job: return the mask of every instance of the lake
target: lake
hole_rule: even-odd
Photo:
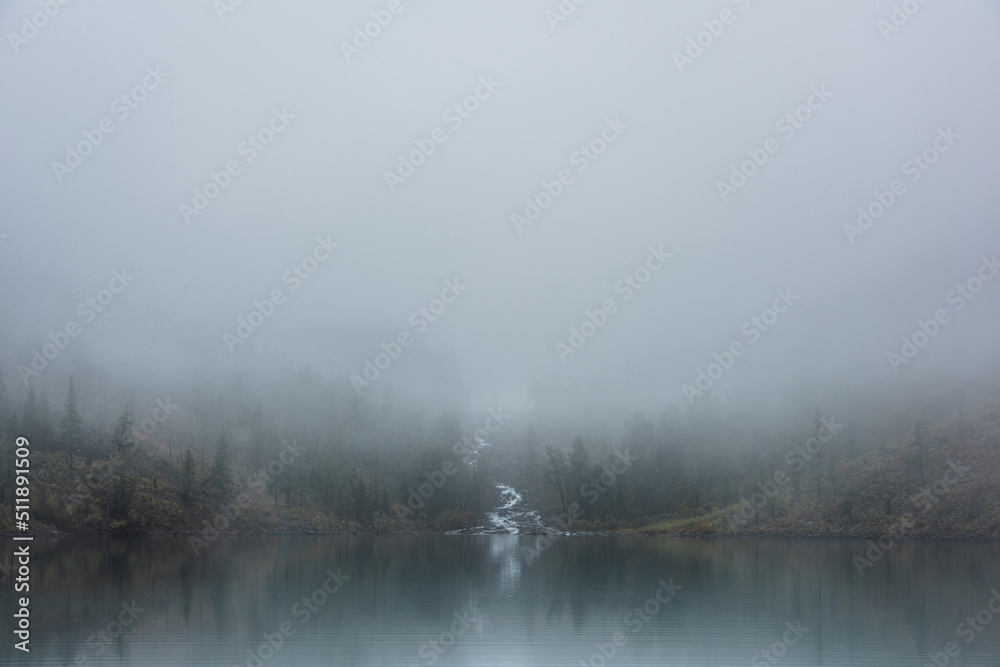
[[[196,553],[185,538],[35,540],[32,547],[31,654],[13,650],[10,632],[15,605],[10,580],[0,585],[4,633],[3,665],[303,666],[308,665],[925,665],[998,665],[1000,657],[1000,607],[1000,544],[980,542],[902,542],[880,554],[864,541],[784,539],[563,536],[531,554],[536,537],[509,535],[223,537]],[[4,539],[0,552],[7,563],[14,545]]]

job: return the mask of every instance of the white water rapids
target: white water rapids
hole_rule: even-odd
[[[495,510],[486,514],[488,524],[484,526],[470,527],[450,531],[446,534],[520,534],[523,530],[544,531],[545,527],[540,516],[536,511],[525,509],[523,505],[523,497],[514,487],[504,484],[498,484],[496,488],[500,491],[500,503]],[[467,463],[474,468],[477,466],[478,456],[482,448],[491,446],[492,444],[477,437],[475,441],[475,448],[470,451]]]
[[[512,486],[498,483],[497,488],[500,492],[500,504],[494,511],[486,513],[487,525],[448,531],[448,534],[519,534],[524,530],[544,532],[545,528],[540,516],[536,511],[524,509],[523,504],[523,497]]]

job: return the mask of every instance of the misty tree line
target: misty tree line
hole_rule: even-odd
[[[803,509],[832,526],[853,524],[862,509],[873,509],[887,516],[894,512],[893,498],[914,494],[932,481],[926,474],[929,449],[933,444],[924,425],[916,424],[891,472],[892,478],[869,481],[864,496],[867,506],[862,506],[862,489],[855,486],[861,466],[853,462],[869,449],[847,429],[825,438],[818,410],[807,423],[775,432],[744,433],[731,425],[715,424],[691,413],[682,417],[665,415],[655,424],[638,411],[626,420],[623,436],[614,445],[590,446],[580,437],[574,438],[567,449],[546,445],[541,454],[529,428],[520,480],[527,489],[535,489],[551,523],[575,501],[582,510],[582,517],[594,527],[639,526],[652,524],[666,517],[688,518],[724,511],[729,525],[755,524]],[[612,449],[637,460],[623,476],[609,473],[618,456]],[[540,476],[530,471],[543,470]]]
[[[64,402],[54,408],[46,396],[29,387],[22,402],[11,401],[0,371],[0,410],[3,439],[0,449],[0,503],[13,498],[13,441],[19,434],[29,437],[33,451],[53,454],[66,485],[82,485],[97,499],[107,524],[135,520],[137,488],[152,483],[156,492],[172,485],[184,502],[210,501],[236,494],[254,479],[267,478],[267,495],[275,508],[312,510],[356,523],[363,528],[387,524],[387,518],[397,518],[391,507],[426,480],[425,471],[438,469],[445,460],[457,460],[450,443],[462,439],[457,419],[445,415],[418,433],[418,419],[403,407],[381,406],[377,415],[364,408],[361,396],[338,402],[340,411],[317,404],[308,392],[289,402],[284,412],[265,411],[263,401],[230,401],[220,393],[214,400],[203,400],[201,390],[193,392],[187,430],[180,424],[165,424],[155,437],[143,438],[135,426],[135,410],[126,403],[117,419],[103,428],[82,416],[76,383],[69,377]],[[457,526],[492,507],[494,483],[490,474],[462,464],[458,472],[413,514],[413,526]],[[63,498],[40,497],[35,514],[37,519],[70,521]],[[298,453],[290,463],[282,453],[290,442]],[[156,465],[136,466],[142,455],[151,458]]]
[[[580,519],[596,527],[638,524],[664,517],[686,517],[738,504],[769,484],[781,470],[789,477],[781,494],[767,495],[766,504],[753,510],[752,519],[773,518],[801,503],[823,503],[829,521],[853,521],[856,492],[845,471],[846,463],[866,450],[849,426],[799,465],[789,465],[789,454],[820,431],[820,412],[780,428],[722,418],[711,409],[661,412],[655,423],[636,410],[616,433],[587,423],[533,426],[531,419],[501,429],[495,446],[480,449],[473,466],[463,462],[452,446],[469,438],[460,418],[446,412],[434,418],[393,398],[391,392],[336,393],[315,376],[296,376],[274,386],[269,396],[255,396],[240,384],[216,390],[211,401],[199,385],[183,402],[186,416],[148,438],[136,438],[135,411],[126,404],[118,418],[101,427],[80,405],[87,405],[95,418],[97,398],[81,395],[70,376],[63,401],[55,408],[31,386],[18,406],[10,399],[0,374],[0,415],[4,415],[0,473],[0,502],[13,496],[12,446],[16,435],[27,435],[36,451],[54,453],[57,466],[64,466],[62,493],[94,477],[99,466],[113,460],[115,472],[87,486],[96,499],[88,511],[101,513],[104,522],[128,522],[156,507],[149,497],[172,488],[186,505],[227,497],[246,489],[251,480],[265,478],[268,501],[277,510],[307,510],[369,528],[456,528],[478,523],[497,503],[497,483],[509,484],[524,493],[529,508],[540,510],[547,522],[577,503]],[[924,463],[928,444],[925,430],[918,426],[904,464],[911,479],[924,481]],[[56,497],[41,497],[41,519],[70,521],[73,509],[57,491]],[[429,493],[418,493],[448,461],[457,469]],[[295,443],[294,462],[276,465],[287,443]],[[546,411],[542,400],[532,418]],[[635,462],[615,472],[625,458]],[[143,456],[149,465],[134,465]]]

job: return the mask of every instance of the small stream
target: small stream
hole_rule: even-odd
[[[446,534],[516,534],[527,533],[531,534],[545,532],[545,527],[540,516],[536,511],[526,509],[522,496],[514,487],[503,484],[498,484],[497,489],[500,495],[499,504],[495,510],[487,513],[487,525],[466,528],[450,531]]]
[[[540,516],[536,511],[526,509],[522,496],[513,486],[499,483],[496,488],[499,493],[498,504],[495,510],[486,514],[487,526],[470,526],[460,529],[449,531],[445,534],[514,534],[547,532]],[[493,445],[482,438],[474,437],[475,447],[471,449],[465,462],[473,468],[477,467],[480,451]]]

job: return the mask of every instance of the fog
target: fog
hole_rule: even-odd
[[[0,365],[11,397],[23,401],[29,385],[57,402],[71,373],[82,386],[84,418],[108,424],[123,404],[170,396],[186,411],[196,393],[247,396],[277,411],[289,386],[344,404],[358,397],[407,404],[427,423],[446,413],[476,422],[496,407],[576,431],[620,432],[624,417],[640,409],[651,419],[695,412],[731,416],[733,428],[767,419],[807,420],[816,408],[894,423],[897,415],[944,416],[970,397],[996,395],[1000,281],[991,281],[1000,241],[996,220],[1000,9],[992,2],[906,3],[909,14],[887,1],[658,3],[648,2],[240,2],[116,3],[99,0],[69,1],[32,31],[37,2],[14,0],[0,6],[3,31],[0,256]]]

